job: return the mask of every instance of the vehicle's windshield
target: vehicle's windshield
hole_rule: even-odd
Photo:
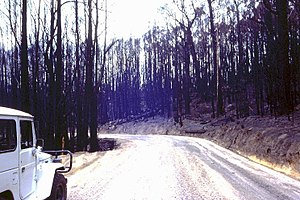
[[[17,144],[16,139],[16,125],[14,120],[0,119],[0,153],[1,153],[13,150],[15,149]]]

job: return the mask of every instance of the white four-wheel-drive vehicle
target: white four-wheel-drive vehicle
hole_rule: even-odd
[[[67,199],[67,179],[61,174],[70,171],[72,167],[72,154],[68,151],[64,150],[58,151],[48,151],[47,153],[42,151],[43,140],[37,140],[34,120],[33,116],[27,113],[17,110],[4,107],[0,107],[0,200],[23,199],[36,199],[40,200],[45,199]],[[69,157],[70,161],[68,166],[64,166],[60,161],[59,156],[64,154]]]

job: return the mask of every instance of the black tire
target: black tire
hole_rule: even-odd
[[[10,191],[6,191],[6,192],[0,194],[0,200],[13,200],[14,199],[12,193]]]
[[[66,200],[67,198],[67,182],[64,176],[61,174],[56,173],[54,177],[51,193],[51,195],[46,199],[49,200]]]

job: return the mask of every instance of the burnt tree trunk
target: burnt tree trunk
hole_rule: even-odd
[[[289,63],[289,37],[288,33],[289,29],[288,24],[288,1],[286,0],[277,0],[276,9],[277,7],[278,17],[278,52],[278,59],[279,75],[282,76],[280,81],[282,82],[281,86],[280,105],[280,113],[285,114],[289,114],[292,112],[293,108],[291,94],[291,71]]]
[[[22,109],[26,112],[30,112],[30,106],[29,81],[28,62],[28,53],[27,34],[27,0],[22,0],[22,24],[21,43],[21,48],[20,52],[21,56],[20,55],[21,63],[21,93],[22,105]]]

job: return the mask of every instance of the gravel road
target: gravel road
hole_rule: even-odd
[[[300,182],[291,178],[250,161],[209,141],[197,138],[155,135],[145,135],[141,136],[131,135],[105,135],[105,137],[119,138],[127,142],[119,149],[108,152],[93,161],[92,163],[68,176],[68,199],[72,200],[87,199],[116,200],[151,199],[155,200],[162,199],[228,199],[232,200],[237,199],[256,199],[269,200],[280,199],[284,200],[291,199],[300,200]]]

